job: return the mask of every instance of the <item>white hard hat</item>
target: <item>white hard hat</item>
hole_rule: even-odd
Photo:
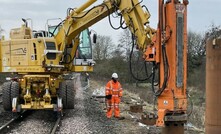
[[[113,73],[112,75],[112,79],[113,78],[117,79],[118,78],[118,74],[117,73]]]

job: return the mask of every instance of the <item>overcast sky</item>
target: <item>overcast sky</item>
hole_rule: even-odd
[[[0,0],[0,25],[5,31],[6,38],[8,38],[9,32],[11,28],[19,27],[22,23],[21,18],[31,18],[33,21],[33,25],[35,30],[45,29],[45,26],[47,19],[54,18],[60,18],[64,19],[66,15],[67,8],[71,7],[73,8],[78,7],[88,0]],[[194,31],[203,33],[213,23],[216,25],[221,25],[221,14],[220,16],[221,10],[220,6],[221,4],[221,0],[189,0],[190,3],[188,7],[188,29]],[[107,17],[101,21],[97,23],[93,26],[91,28],[101,35],[107,35],[112,37],[115,43],[116,43],[121,32],[122,31],[116,31],[112,29],[109,25]],[[156,28],[158,19],[157,17],[158,5],[157,0],[144,0],[143,4],[144,4],[148,7],[151,14],[150,25],[154,28]],[[97,2],[93,5],[97,5],[104,0],[97,0]],[[118,26],[117,20],[114,26]]]

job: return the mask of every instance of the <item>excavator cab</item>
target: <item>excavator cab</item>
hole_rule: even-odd
[[[81,32],[76,37],[72,39],[72,43],[71,44],[66,46],[63,54],[61,63],[64,65],[70,64],[72,61],[72,64],[69,68],[72,70],[70,71],[80,72],[84,72],[93,71],[93,68],[94,62],[92,58],[92,43],[90,35],[89,29],[86,29]],[[47,32],[47,37],[52,38],[56,37],[59,31],[63,29],[65,32],[65,29],[60,18],[56,18],[52,19],[48,19],[45,28]],[[96,39],[96,35],[95,34],[92,38],[94,43]],[[59,24],[57,23],[59,20]]]
[[[86,60],[88,59],[92,59],[92,45],[89,33],[89,30],[87,29],[83,31],[80,36],[80,43],[77,50],[79,51],[76,53],[76,59],[82,59]]]
[[[85,30],[81,32],[80,37],[80,43],[77,49],[73,63],[73,65],[76,69],[79,68],[83,68],[80,70],[85,71],[91,71],[87,69],[89,67],[94,65],[96,63],[93,61],[92,52],[92,44],[93,44],[91,40],[89,29],[85,29]]]
[[[62,19],[60,18],[50,18],[49,20],[48,18],[45,26],[45,31],[47,31],[48,38],[49,37],[54,37],[59,31],[62,25],[61,26],[62,22]]]
[[[59,29],[59,27],[58,29],[56,25],[49,25],[48,28],[48,36],[51,37],[52,37],[58,33]]]

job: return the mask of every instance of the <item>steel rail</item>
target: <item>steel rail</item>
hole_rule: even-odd
[[[10,129],[10,126],[13,126],[13,122],[14,123],[20,119],[27,117],[25,115],[25,113],[27,113],[26,109],[25,111],[21,112],[20,114],[13,118],[9,121],[0,127],[0,133],[4,133],[9,127]]]
[[[62,117],[58,117],[58,118],[55,123],[52,129],[51,130],[50,134],[55,134],[55,132],[56,132],[58,127],[60,126],[61,118]]]
[[[0,101],[0,105],[1,105],[3,101],[2,102],[2,98]],[[0,93],[0,96],[2,96],[2,93]]]

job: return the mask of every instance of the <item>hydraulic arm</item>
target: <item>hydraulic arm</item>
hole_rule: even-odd
[[[147,44],[151,44],[154,31],[152,28],[150,28],[148,24],[150,15],[149,12],[144,12],[138,0],[124,1],[126,0],[107,0],[102,3],[102,4],[95,6],[88,10],[84,10],[92,4],[96,0],[90,0],[82,6],[76,9],[73,9],[69,16],[66,19],[63,24],[61,29],[55,37],[58,47],[60,51],[64,51],[72,42],[73,38],[75,42],[79,42],[76,39],[81,31],[94,24],[105,17],[110,17],[109,15],[113,13],[115,11],[119,10],[121,15],[121,21],[123,17],[125,22],[125,23],[134,35],[135,36],[137,41],[137,45],[140,50],[145,51]],[[74,56],[78,43],[76,43],[76,46],[74,43],[74,48],[72,54],[71,52],[72,57]],[[123,24],[123,20],[121,23]]]

